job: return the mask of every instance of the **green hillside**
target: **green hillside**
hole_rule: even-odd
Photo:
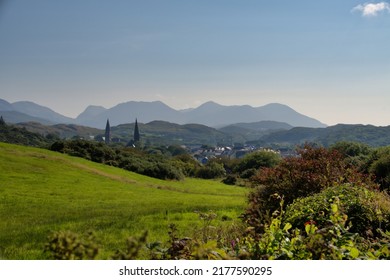
[[[274,144],[276,145],[293,146],[305,143],[306,142],[312,142],[320,144],[324,146],[329,146],[338,142],[342,141],[357,142],[366,144],[373,147],[390,146],[390,126],[379,127],[371,125],[356,125],[338,124],[338,125],[321,128],[296,127],[289,130],[272,133],[261,138],[256,142],[260,145]]]
[[[147,177],[119,169],[40,149],[0,143],[0,259],[44,259],[43,249],[48,236],[54,231],[69,230],[82,235],[92,230],[102,247],[98,258],[109,258],[115,250],[124,246],[126,237],[140,234],[145,230],[149,231],[148,241],[167,241],[168,224],[175,223],[183,235],[191,234],[202,225],[195,211],[214,211],[219,215],[216,222],[223,226],[235,222],[245,206],[245,189],[237,187],[227,186],[218,182],[195,179],[187,179],[183,181],[164,181]]]

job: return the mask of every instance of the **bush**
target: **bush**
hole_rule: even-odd
[[[236,172],[241,173],[245,172],[246,170],[263,168],[264,167],[272,167],[278,164],[281,160],[280,154],[277,153],[273,151],[262,150],[260,151],[256,151],[252,153],[245,155],[238,165],[236,167]]]
[[[50,254],[50,258],[57,260],[75,260],[94,259],[98,255],[99,249],[95,242],[93,234],[89,233],[86,237],[82,237],[75,233],[70,231],[60,231],[55,233],[49,237],[49,240],[45,247],[45,252],[48,252]]]
[[[196,160],[192,157],[190,155],[186,154],[187,155],[179,155],[174,157],[170,162],[174,168],[178,169],[179,170],[186,176],[191,177],[195,177],[197,171],[201,166],[201,164]]]
[[[328,188],[317,194],[304,198],[297,199],[286,208],[285,221],[291,223],[293,227],[304,229],[304,224],[308,222],[313,222],[319,227],[325,227],[328,223],[327,219],[331,211],[330,205],[338,198],[339,206],[348,217],[347,224],[350,224],[350,232],[357,233],[361,236],[370,237],[377,235],[376,229],[386,230],[390,230],[390,198],[385,194],[357,185],[342,185]]]
[[[197,172],[196,176],[200,178],[207,179],[221,178],[222,177],[226,175],[226,170],[225,170],[223,165],[214,161],[209,161],[206,165],[202,166]]]
[[[100,163],[111,162],[115,159],[115,152],[109,147],[102,143],[94,142],[85,140],[77,139],[78,140],[66,141],[58,141],[52,144],[50,148],[51,150],[68,154],[72,156],[75,156],[87,159],[96,162]]]
[[[279,201],[273,198],[275,193],[284,198],[285,205],[291,204],[297,198],[305,197],[319,192],[325,188],[346,183],[364,183],[370,185],[374,185],[371,181],[346,164],[341,154],[334,150],[328,150],[324,148],[315,148],[310,146],[306,146],[298,151],[298,157],[285,158],[280,164],[273,168],[266,168],[260,169],[256,175],[251,178],[252,182],[255,187],[249,196],[249,205],[244,215],[248,223],[261,231],[263,224],[263,220],[279,207]]]
[[[332,149],[336,150],[340,153],[345,157],[351,157],[366,156],[370,154],[371,150],[369,146],[363,143],[352,142],[344,141],[340,141],[331,146],[330,149]]]
[[[229,185],[235,185],[237,181],[237,177],[233,175],[229,175],[221,181],[224,182],[222,183]]]
[[[369,165],[368,169],[369,173],[373,174],[375,177],[376,182],[380,184],[382,190],[390,191],[390,147],[384,147],[378,149],[374,151],[369,161]]]
[[[378,238],[369,240],[362,237],[359,234],[351,232],[348,223],[349,217],[343,211],[340,202],[339,197],[334,197],[334,200],[328,204],[329,212],[322,214],[327,223],[320,226],[313,221],[308,221],[303,225],[303,229],[294,227],[291,223],[283,221],[288,217],[288,213],[283,211],[283,199],[281,203],[280,211],[273,213],[275,214],[271,221],[265,225],[263,235],[251,234],[246,237],[240,242],[239,251],[239,257],[247,259],[262,259],[297,260],[326,259],[330,260],[357,259],[389,259],[390,255],[390,231],[385,232],[378,230],[379,235]]]
[[[330,147],[331,150],[335,150],[339,152],[343,156],[346,163],[355,167],[361,172],[367,173],[367,169],[366,164],[373,150],[367,145],[362,143],[343,141],[336,143]]]
[[[72,156],[82,157],[82,158],[96,162],[118,167],[134,172],[148,176],[161,179],[168,179],[181,180],[184,176],[181,170],[176,168],[165,156],[146,153],[137,149],[129,149],[125,148],[119,149],[114,149],[102,143],[77,139],[78,140],[64,141],[60,141],[56,142],[51,145],[51,150],[68,154]]]

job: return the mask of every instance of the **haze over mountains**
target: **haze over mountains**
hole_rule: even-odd
[[[181,124],[197,123],[212,127],[220,127],[238,123],[250,123],[264,121],[273,121],[285,123],[294,127],[326,127],[326,125],[317,120],[299,113],[287,106],[282,104],[274,103],[259,107],[254,107],[247,105],[224,106],[211,101],[205,103],[194,109],[176,110],[159,101],[149,102],[141,102],[131,101],[119,104],[109,109],[99,106],[89,106],[75,119],[70,118],[57,113],[49,108],[31,102],[25,101],[10,103],[5,100],[0,99],[0,114],[9,122],[13,123],[34,121],[47,124],[70,123],[87,126],[101,129],[105,127],[106,120],[109,119],[112,126],[133,122],[137,118],[139,122],[146,123],[157,120],[166,121]]]
[[[110,118],[112,137],[126,143],[133,138],[134,119],[138,119],[142,135],[148,142],[156,144],[202,144],[215,145],[219,143],[229,145],[233,143],[245,143],[256,146],[291,147],[308,142],[328,146],[339,141],[350,141],[363,143],[375,147],[390,145],[390,126],[378,127],[371,125],[355,125],[341,124],[327,127],[318,121],[298,113],[287,106],[279,104],[270,104],[256,108],[249,106],[223,106],[210,101],[194,109],[175,110],[160,102],[129,102],[120,104],[109,109],[98,106],[90,106],[75,119],[63,116],[46,107],[28,101],[11,103],[0,99],[0,114],[7,123],[19,123],[16,127],[45,136],[51,134],[66,139],[76,137],[94,138],[104,136],[104,130],[107,118]],[[226,123],[225,127],[221,123]]]

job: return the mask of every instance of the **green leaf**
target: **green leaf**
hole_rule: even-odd
[[[332,204],[331,207],[332,213],[334,214],[338,212],[338,208],[337,204]]]
[[[286,224],[283,229],[283,231],[289,232],[287,231],[292,228],[292,225],[290,223],[286,223]]]
[[[308,235],[310,234],[311,230],[311,224],[306,224],[305,226],[305,230]]]
[[[350,249],[350,256],[355,259],[358,258],[359,254],[359,250],[358,249],[353,247],[353,248]]]

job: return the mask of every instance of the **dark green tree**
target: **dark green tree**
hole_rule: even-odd
[[[385,147],[381,147],[375,150],[371,156],[370,160],[368,162],[369,167],[368,168],[369,173],[374,175],[376,182],[380,184],[380,189],[390,191],[390,146]]]
[[[248,178],[255,174],[259,168],[272,167],[276,166],[281,160],[280,154],[273,151],[263,150],[259,150],[261,151],[256,151],[248,154],[244,156],[240,162],[236,167],[236,171],[239,173],[242,178]]]

